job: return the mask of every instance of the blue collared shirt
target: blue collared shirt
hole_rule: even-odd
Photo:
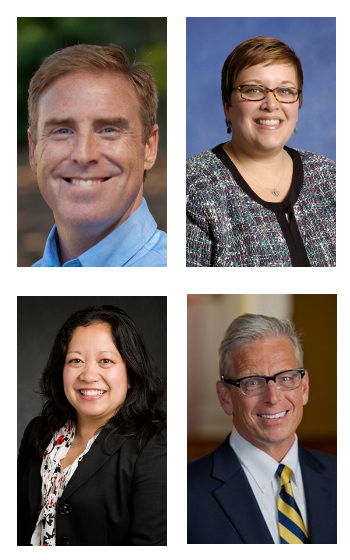
[[[78,257],[63,264],[63,267],[166,267],[167,263],[166,242],[167,238],[166,233],[157,229],[157,225],[150,212],[144,198],[142,204],[132,213],[130,217],[105,238]],[[60,267],[59,254],[59,242],[56,224],[49,234],[42,259],[36,262],[32,267]]]

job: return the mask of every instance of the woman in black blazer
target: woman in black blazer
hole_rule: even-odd
[[[160,378],[156,376],[149,355],[133,322],[123,311],[113,306],[100,306],[79,311],[71,316],[59,331],[41,381],[42,390],[47,398],[41,416],[32,420],[25,431],[19,452],[18,467],[18,545],[56,546],[61,545],[109,546],[136,545],[166,545],[166,458],[165,415],[161,408],[163,386]]]

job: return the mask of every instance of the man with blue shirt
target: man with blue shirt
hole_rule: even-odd
[[[156,121],[158,97],[154,79],[141,63],[130,64],[124,51],[118,46],[75,45],[56,52],[45,60],[31,80],[29,91],[29,140],[30,164],[37,177],[39,188],[44,199],[53,211],[55,224],[48,238],[42,259],[32,266],[103,267],[107,266],[166,267],[166,234],[158,229],[143,197],[143,185],[146,173],[156,161],[158,142],[158,128]]]
[[[337,542],[336,523],[336,460],[333,456],[299,447],[296,434],[309,394],[309,376],[303,365],[303,355],[300,343],[291,322],[261,315],[246,314],[235,319],[227,329],[219,351],[220,380],[217,384],[217,394],[223,410],[233,418],[233,431],[222,445],[213,452],[189,465],[188,472],[188,544],[333,544]]]

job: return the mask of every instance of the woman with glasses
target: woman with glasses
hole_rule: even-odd
[[[286,267],[335,266],[335,163],[325,157],[309,152],[288,148],[286,144],[292,134],[297,132],[298,112],[302,104],[303,73],[300,61],[293,50],[283,42],[269,37],[256,37],[241,44],[227,57],[222,70],[222,98],[227,128],[230,140],[189,159],[187,163],[187,266],[249,266]]]

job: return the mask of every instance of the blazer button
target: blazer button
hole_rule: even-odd
[[[69,504],[66,503],[59,506],[59,513],[64,516],[64,515],[68,515],[70,512],[70,508]]]
[[[70,545],[70,541],[69,541],[68,537],[61,537],[58,542],[58,545],[62,546],[66,545]]]

